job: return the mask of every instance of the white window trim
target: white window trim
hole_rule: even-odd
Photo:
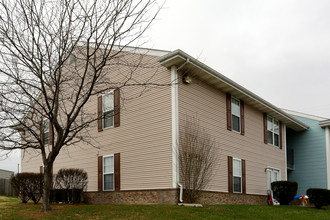
[[[111,155],[107,155],[103,156],[102,161],[102,185],[103,191],[114,191],[115,189],[115,178],[114,171],[111,173],[105,173],[104,170],[104,162],[105,158],[112,157],[113,157],[113,168],[114,166],[114,162],[115,164],[114,158],[114,154],[109,154]],[[105,189],[104,186],[105,188],[104,179],[104,175],[106,175],[107,174],[113,174],[113,189]]]
[[[241,109],[241,104],[240,100],[232,96],[231,99],[231,117],[234,115],[235,116],[239,118],[239,131],[234,130],[233,127],[233,120],[231,119],[231,123],[232,131],[240,134],[241,132],[241,111],[240,107]],[[233,106],[233,99],[237,101],[238,101],[239,105],[238,106],[239,111],[239,115],[234,114],[233,111],[232,104]]]
[[[281,169],[269,166],[266,168],[267,180],[267,188],[268,190],[271,189],[271,183],[273,182],[269,182],[268,175],[269,171],[271,174],[272,177],[274,171],[277,171],[278,173],[278,177],[280,178],[276,181],[281,181],[282,177],[281,179]]]
[[[114,101],[114,97],[115,99],[114,94],[114,90],[112,90],[102,95],[102,129],[104,130],[109,129],[114,127],[114,114],[113,117],[113,125],[108,127],[104,127],[104,113],[103,108],[104,100],[104,96],[109,95],[107,94],[112,94],[113,96],[113,103]],[[113,109],[112,111],[114,111],[114,107]],[[113,105],[114,106],[114,102]]]
[[[242,186],[243,184],[242,179],[243,181],[242,174],[242,159],[237,158],[233,158],[233,193],[234,193],[242,194],[243,193],[243,189]],[[234,181],[234,177],[240,177],[241,179],[241,187],[240,192],[235,192]],[[234,173],[234,167],[235,169],[234,165],[234,161],[237,160],[235,161],[240,161],[240,164],[241,176],[235,176]]]
[[[281,140],[280,133],[280,129],[281,129],[280,125],[280,121],[268,115],[267,116],[267,142],[268,144],[278,148],[280,148],[280,143],[281,145],[280,140]],[[272,143],[268,143],[268,131],[270,131],[272,134]],[[272,119],[271,120],[272,128],[273,131],[269,130],[268,128],[268,118]],[[279,128],[279,129],[278,133],[276,133],[274,127],[275,127],[274,124],[275,126],[275,121],[277,121]],[[275,144],[275,135],[276,134],[277,134],[279,139],[278,142],[279,143],[277,147]]]

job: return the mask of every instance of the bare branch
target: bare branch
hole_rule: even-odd
[[[183,184],[184,188],[184,200],[193,204],[199,197],[201,190],[205,190],[209,183],[213,174],[212,171],[217,159],[215,151],[218,147],[215,141],[209,134],[206,129],[201,126],[198,119],[192,116],[186,116],[181,122],[180,128],[179,155],[179,164],[181,180]]]
[[[64,146],[68,147],[83,142],[95,147],[93,139],[89,134],[90,127],[98,118],[96,113],[89,113],[84,109],[92,97],[109,90],[119,88],[140,86],[142,92],[135,97],[140,96],[147,87],[162,86],[166,85],[152,80],[154,75],[144,81],[136,80],[134,74],[138,68],[148,68],[148,63],[144,60],[142,55],[136,60],[128,62],[125,58],[127,54],[124,48],[138,42],[155,18],[162,6],[154,0],[98,0],[94,1],[82,0],[62,0],[58,1],[42,0],[20,0],[16,1],[0,0],[0,141],[0,150],[29,149],[36,149],[40,154],[44,163],[45,173],[45,181],[43,210],[49,210],[49,185],[51,171],[54,161]],[[44,141],[44,119],[49,121],[51,131],[49,144]]]

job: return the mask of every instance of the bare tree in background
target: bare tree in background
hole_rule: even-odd
[[[0,127],[0,149],[5,150],[24,149],[34,149],[41,154],[44,167],[43,211],[50,210],[49,195],[53,163],[63,147],[72,145],[82,141],[90,144],[87,134],[81,135],[97,118],[97,114],[89,114],[84,111],[84,107],[91,97],[110,89],[115,89],[131,85],[147,85],[148,82],[134,82],[132,75],[140,62],[136,62],[129,67],[133,70],[121,73],[120,77],[114,78],[106,74],[118,65],[130,66],[120,58],[126,46],[134,44],[141,44],[141,37],[148,28],[161,8],[155,0],[62,0],[57,1],[43,0],[21,0],[15,1],[1,0],[0,5]],[[45,142],[45,138],[43,129],[45,123],[50,123],[49,144]],[[25,134],[20,137],[17,130]]]
[[[180,177],[183,184],[184,191],[183,196],[185,201],[189,203],[194,203],[200,197],[201,190],[205,190],[209,183],[212,177],[212,173],[214,165],[216,162],[217,158],[215,150],[218,147],[216,143],[212,138],[206,129],[201,126],[198,119],[195,117],[190,117],[186,116],[180,123],[179,159]]]

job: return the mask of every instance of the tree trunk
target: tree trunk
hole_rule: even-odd
[[[48,211],[51,210],[50,205],[50,192],[52,179],[52,175],[51,170],[52,170],[51,165],[45,165],[44,172],[44,184],[43,191],[42,202],[43,200],[42,207],[42,212]]]

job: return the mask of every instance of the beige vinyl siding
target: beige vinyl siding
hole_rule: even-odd
[[[89,146],[82,142],[72,146],[64,148],[56,159],[54,166],[54,174],[61,168],[82,168],[88,172],[88,191],[97,191],[97,159],[99,155],[108,155],[116,153],[120,153],[120,157],[121,165],[120,170],[121,182],[121,190],[172,188],[172,168],[171,121],[171,87],[164,84],[170,84],[170,74],[168,70],[157,62],[157,57],[151,56],[145,56],[142,62],[150,66],[147,68],[138,68],[133,76],[134,82],[146,82],[147,78],[151,82],[162,84],[164,86],[140,87],[133,86],[120,89],[121,97],[120,126],[115,128],[109,128],[105,129],[101,132],[97,132],[97,121],[89,129],[90,136],[93,137],[90,141],[94,146]],[[39,168],[42,163],[39,157],[32,159],[33,154],[26,154],[22,162],[23,171],[39,172]],[[97,113],[97,97],[92,97],[86,105],[84,110],[89,113]],[[130,71],[129,67],[121,67],[115,70],[119,76],[121,72]],[[134,59],[137,60],[141,56],[127,53],[126,60]]]
[[[257,111],[245,103],[245,134],[244,136],[234,131],[227,131],[226,110],[226,94],[196,79],[194,79],[192,84],[181,84],[179,87],[179,116],[182,120],[186,115],[191,116],[197,116],[202,126],[207,129],[212,137],[214,137],[218,146],[217,153],[218,160],[214,170],[212,179],[207,189],[217,191],[228,192],[228,177],[227,156],[246,160],[246,186],[248,194],[266,194],[267,186],[267,174],[265,170],[268,166],[281,169],[281,178],[285,180],[285,147],[281,150],[273,146],[263,143],[263,113]]]

